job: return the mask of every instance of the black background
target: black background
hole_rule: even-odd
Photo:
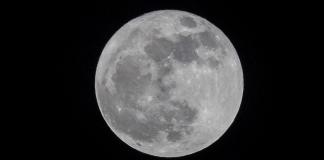
[[[241,108],[234,122],[225,134],[211,146],[195,154],[175,159],[192,159],[196,160],[225,159],[290,159],[294,158],[313,159],[317,150],[322,149],[322,145],[316,136],[323,125],[319,124],[322,112],[316,110],[323,108],[322,102],[317,104],[316,100],[321,100],[320,78],[322,71],[322,37],[319,33],[322,29],[318,23],[322,22],[322,5],[310,1],[284,1],[280,0],[264,1],[204,0],[145,0],[61,1],[10,1],[2,3],[2,26],[1,38],[5,41],[1,47],[2,80],[7,81],[1,84],[2,91],[1,118],[4,118],[1,126],[3,153],[11,157],[42,159],[54,158],[59,159],[67,158],[100,159],[164,159],[147,155],[132,149],[115,136],[106,124],[100,113],[96,99],[94,86],[96,67],[101,53],[106,43],[120,27],[132,19],[151,11],[166,9],[184,10],[205,18],[223,31],[231,41],[236,49],[242,65],[244,76],[244,92]]]
[[[281,111],[279,104],[274,102],[274,93],[282,92],[274,87],[279,85],[276,79],[278,66],[283,58],[284,47],[287,43],[286,38],[290,36],[291,29],[286,24],[294,20],[295,15],[290,13],[295,7],[276,2],[200,1],[164,1],[125,1],[96,3],[92,2],[83,2],[63,7],[59,17],[63,17],[59,25],[56,25],[60,34],[57,38],[64,46],[58,57],[61,60],[56,63],[56,68],[60,76],[58,81],[63,81],[63,90],[53,90],[64,99],[55,104],[55,110],[63,114],[58,115],[52,121],[55,127],[51,127],[50,133],[46,139],[51,139],[46,144],[54,155],[68,155],[80,157],[90,156],[94,158],[101,157],[105,159],[163,159],[144,154],[133,149],[117,138],[107,125],[102,117],[97,104],[94,87],[96,67],[100,55],[107,42],[119,28],[130,20],[150,11],[169,9],[183,10],[204,17],[223,31],[231,41],[236,49],[242,65],[244,77],[244,92],[241,107],[235,120],[225,134],[212,145],[201,151],[191,155],[173,159],[262,159],[282,157],[285,150],[287,140],[277,113]]]

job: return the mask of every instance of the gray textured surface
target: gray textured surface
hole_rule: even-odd
[[[193,15],[177,11],[160,11],[144,15],[127,24],[113,37],[119,40],[111,48],[112,41],[105,49],[97,67],[96,92],[101,111],[108,124],[118,136],[126,135],[128,140],[135,141],[135,148],[144,147],[148,143],[145,153],[162,156],[171,157],[181,156],[196,152],[209,145],[223,134],[233,120],[237,112],[242,94],[242,75],[241,70],[234,71],[225,58],[229,56],[237,56],[234,49],[226,36],[217,29],[213,30],[209,25],[205,30],[190,34],[184,34],[174,33],[172,38],[161,36],[160,32],[174,32],[171,27],[175,19],[184,27],[195,29],[207,24],[205,20],[192,19]],[[196,62],[201,67],[208,66],[214,72],[218,74],[217,84],[222,84],[215,90],[216,81],[212,83],[216,74],[204,75],[196,75],[186,68]],[[167,83],[165,81],[179,69],[174,66],[184,65],[185,74]],[[216,49],[221,56],[211,56],[203,59],[197,51],[202,47],[216,54]],[[153,87],[154,91],[150,92],[153,100],[149,103],[138,103],[140,99]],[[145,66],[143,62],[149,62],[156,67],[154,71],[144,72]],[[225,101],[216,103],[215,98],[206,99],[207,91],[212,91],[212,95],[221,92],[217,97],[217,101]],[[171,98],[171,91],[178,91],[181,86],[184,94]],[[205,114],[201,115],[202,109],[198,104],[209,105],[202,107],[210,109]],[[160,24],[166,24],[159,29],[154,28],[152,24]],[[118,56],[126,50],[128,55]],[[192,79],[192,84],[186,84],[188,79]],[[165,135],[165,142],[160,139]],[[199,71],[207,72],[206,68]],[[181,16],[177,19],[177,15],[188,15]],[[172,148],[174,144],[179,147]],[[143,51],[144,55],[138,54]],[[196,101],[200,103],[192,103]]]
[[[137,99],[143,94],[145,90],[152,82],[150,74],[142,75],[136,62],[136,57],[128,56],[118,63],[116,69],[116,73],[112,77],[117,92],[115,100],[118,100],[125,110],[120,113],[113,113],[120,116],[114,116],[113,122],[114,120],[116,123],[115,128],[120,132],[127,134],[135,140],[138,140],[146,142],[152,142],[157,139],[158,134],[163,131],[169,134],[167,138],[172,141],[176,141],[181,139],[182,130],[186,130],[187,126],[185,125],[181,126],[177,129],[174,128],[175,123],[180,124],[188,124],[192,123],[197,112],[197,110],[191,109],[186,102],[174,101],[167,104],[175,109],[166,111],[165,107],[160,107],[153,113],[144,110],[141,108],[146,108],[151,106],[141,106],[137,103]],[[159,91],[160,96],[167,96],[169,90],[163,89],[168,87],[160,82],[156,81]],[[135,110],[142,112],[146,116],[146,121],[141,121],[133,114]],[[167,75],[165,72],[159,75],[158,79],[163,79],[163,76]],[[161,117],[166,121],[160,121]],[[173,118],[177,122],[172,122]],[[164,101],[168,101],[167,97]]]
[[[182,25],[187,27],[192,28],[196,27],[197,25],[195,21],[192,17],[187,16],[183,16],[185,17],[180,18],[180,21]]]

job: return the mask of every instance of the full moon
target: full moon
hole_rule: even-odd
[[[243,73],[239,58],[234,47],[226,35],[218,28],[207,20],[197,15],[188,12],[175,10],[162,10],[147,13],[131,20],[119,29],[110,39],[101,54],[97,67],[95,81],[96,96],[101,113],[107,124],[113,133],[126,144],[139,151],[151,155],[161,157],[178,157],[196,153],[213,144],[223,135],[233,122],[241,104],[243,89]]]

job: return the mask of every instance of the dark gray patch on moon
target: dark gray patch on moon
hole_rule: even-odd
[[[153,141],[157,139],[160,132],[164,132],[168,134],[167,139],[173,142],[181,140],[183,136],[182,132],[190,133],[189,126],[184,124],[191,124],[196,117],[199,111],[189,106],[186,101],[173,101],[168,104],[169,92],[172,86],[167,86],[161,82],[156,81],[160,96],[164,96],[164,100],[168,107],[162,105],[155,108],[152,114],[152,110],[148,110],[144,109],[152,106],[140,106],[137,102],[137,98],[144,93],[146,87],[152,84],[151,75],[149,74],[145,75],[141,75],[139,65],[136,60],[136,56],[125,56],[116,66],[116,73],[111,76],[116,88],[115,103],[118,99],[118,104],[122,107],[122,111],[115,111],[118,109],[108,110],[115,129],[123,133],[128,135],[135,140],[152,143]],[[172,65],[164,65],[161,61],[158,79],[161,79],[172,72]],[[141,112],[145,116],[146,120],[139,119],[136,115],[135,112]],[[174,119],[179,126],[175,129]],[[99,96],[99,98],[105,100],[105,97]],[[101,104],[106,108],[108,104]],[[165,120],[161,122],[161,118]]]
[[[174,59],[182,63],[188,64],[195,60],[199,58],[199,57],[196,52],[196,50],[199,46],[199,43],[195,40],[194,40],[192,36],[185,36],[179,35],[179,41],[175,44],[175,48],[173,53],[174,57]]]
[[[215,69],[219,69],[217,68],[221,65],[221,61],[216,59],[215,57],[209,57],[207,60],[208,65],[209,67]]]
[[[192,17],[186,16],[180,18],[180,23],[184,26],[188,27],[189,28],[195,28],[197,25],[195,21]]]
[[[135,140],[137,140],[143,142],[147,142],[152,143],[157,137],[161,129],[157,123],[153,121],[144,121],[146,122],[141,121],[134,115],[134,111],[130,110],[126,110],[126,111],[120,114],[118,118],[118,120],[117,129],[121,132],[128,135]]]
[[[189,134],[191,134],[192,130],[190,126],[189,125],[196,119],[198,114],[198,110],[188,105],[189,104],[185,101],[180,101],[176,100],[178,101],[171,101],[167,104],[171,106],[161,106],[158,111],[159,117],[161,117],[166,121],[160,123],[166,127],[162,127],[168,129],[166,130],[160,130],[167,133],[167,138],[169,141],[176,142],[182,139],[183,139],[184,133]],[[172,122],[176,120],[177,126],[178,127],[175,127],[175,123]]]
[[[177,109],[179,110],[176,115],[175,118],[175,119],[183,121],[186,123],[192,123],[196,118],[198,111],[196,109],[189,107],[189,105],[187,101],[171,101],[170,103]]]
[[[157,68],[158,75],[156,81],[153,83],[157,84],[154,86],[158,87],[158,91],[157,96],[156,94],[158,100],[163,102],[169,99],[170,97],[169,91],[174,88],[176,88],[176,84],[174,83],[169,84],[167,85],[163,83],[163,79],[168,75],[173,74],[171,73],[175,70],[174,69],[169,59],[166,60],[157,64],[158,66],[158,70]],[[168,65],[165,65],[166,64]]]
[[[172,142],[176,142],[181,139],[182,136],[180,131],[178,131],[170,130],[172,131],[168,131],[167,139]]]
[[[201,44],[207,47],[208,48],[213,49],[217,49],[220,45],[218,41],[216,40],[215,35],[215,34],[209,31],[203,31],[205,32],[201,32],[198,34]]]
[[[179,38],[177,42],[173,42],[165,38],[155,38],[148,44],[144,47],[144,50],[148,56],[154,60],[155,62],[159,62],[163,60],[169,56],[171,54],[173,54],[174,59],[182,63],[188,64],[195,60],[199,58],[195,50],[199,47],[199,42],[197,41],[191,36],[175,35]]]
[[[122,101],[126,102],[126,106],[131,103],[132,100],[136,99],[145,92],[145,88],[150,81],[151,79],[151,74],[141,75],[140,67],[139,66],[131,55],[123,58],[116,66],[116,72],[113,76],[112,74],[112,79],[115,83],[115,87]]]
[[[159,62],[163,60],[169,56],[171,54],[174,47],[174,44],[170,41],[165,38],[154,38],[149,44],[144,47],[144,50],[148,56],[154,60],[155,62]]]

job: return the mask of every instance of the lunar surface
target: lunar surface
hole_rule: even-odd
[[[195,153],[209,146],[218,140],[226,131],[234,120],[240,106],[243,92],[243,75],[241,65],[237,53],[230,41],[221,30],[203,18],[188,12],[173,10],[163,10],[148,13],[133,19],[119,29],[108,42],[101,55],[97,66],[95,87],[97,99],[101,113],[111,130],[124,142],[138,151],[151,155],[161,157],[179,157]]]

